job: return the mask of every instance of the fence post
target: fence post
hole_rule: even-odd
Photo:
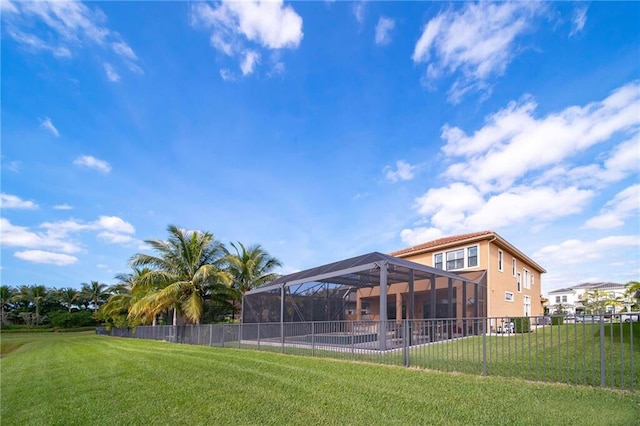
[[[486,337],[487,332],[486,327],[486,323],[483,327],[483,370],[482,375],[485,376],[487,375],[487,339],[486,341],[487,335]]]
[[[224,347],[225,340],[226,328],[225,330],[226,326],[225,324],[222,325],[221,340],[221,347]]]
[[[403,327],[402,331],[403,351],[403,363],[405,367],[409,367],[410,363],[409,356],[409,337],[410,339],[409,330],[409,320],[405,319],[402,323]]]
[[[257,347],[259,351],[260,349],[260,331],[261,333],[260,326],[260,322],[258,322],[257,325]]]
[[[315,323],[316,322],[312,321],[311,335],[312,345],[312,357],[316,356],[315,355]]]
[[[241,347],[241,343],[242,329],[242,324],[238,324],[240,325],[237,325],[237,329],[238,345],[238,349],[242,348]]]
[[[209,346],[212,347],[213,328],[213,324],[210,324],[209,327],[209,337],[210,335],[209,342]]]
[[[605,355],[605,345],[604,347],[605,342],[604,321],[604,317],[605,316],[601,315],[599,320],[600,338],[600,386],[605,388],[606,384],[606,376]]]

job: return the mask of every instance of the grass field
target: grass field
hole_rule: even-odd
[[[575,423],[600,425],[640,424],[640,395],[599,389],[533,383],[522,380],[449,374],[394,367],[231,349],[223,349],[132,339],[109,338],[86,333],[2,335],[1,386],[1,416],[3,425],[94,424],[424,424],[550,425]]]

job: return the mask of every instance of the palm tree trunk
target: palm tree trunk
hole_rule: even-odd
[[[154,314],[152,322],[152,326],[154,326],[154,328],[157,324],[157,316],[155,315]]]
[[[175,307],[173,310],[173,321],[172,325],[176,326],[177,324],[177,310]]]

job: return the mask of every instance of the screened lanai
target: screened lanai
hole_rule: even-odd
[[[486,282],[484,270],[457,274],[376,252],[374,252],[280,277],[269,283],[245,293],[242,305],[242,320],[244,324],[258,323],[276,324],[314,322],[375,321],[381,325],[376,332],[381,349],[385,347],[387,324],[401,323],[403,319],[460,319],[486,316]]]

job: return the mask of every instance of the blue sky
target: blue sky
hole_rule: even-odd
[[[640,2],[557,3],[307,2],[230,3],[148,2],[29,3],[1,1],[2,205],[2,285],[43,284],[54,287],[73,286],[92,280],[114,283],[114,274],[127,271],[130,256],[146,249],[143,240],[165,237],[167,224],[208,231],[224,242],[258,243],[283,262],[283,274],[371,251],[387,252],[447,235],[493,229],[544,266],[543,292],[584,281],[626,282],[639,279],[640,141]]]

